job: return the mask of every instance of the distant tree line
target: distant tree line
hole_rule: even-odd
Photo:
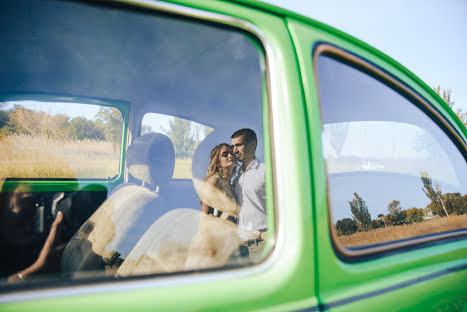
[[[213,130],[206,126],[192,122],[190,120],[174,117],[169,123],[169,129],[164,129],[164,133],[169,137],[173,144],[176,158],[191,158],[200,142]],[[143,131],[148,132],[151,130],[147,128]]]
[[[462,196],[460,193],[449,193],[443,194],[439,186],[433,186],[432,179],[426,172],[421,172],[422,189],[431,202],[424,208],[413,207],[408,209],[403,209],[399,200],[393,200],[387,205],[388,215],[381,214],[376,218],[372,220],[368,207],[362,197],[355,193],[353,200],[349,201],[350,208],[353,218],[345,218],[337,221],[335,225],[336,229],[338,235],[350,235],[362,231],[367,231],[378,228],[390,226],[398,226],[411,223],[424,221],[429,215],[436,215],[440,217],[448,217],[451,215],[461,215],[467,213],[467,194]]]
[[[53,139],[64,140],[103,140],[112,142],[114,146],[120,144],[123,127],[123,121],[121,113],[116,108],[108,107],[101,107],[94,120],[88,119],[84,116],[71,118],[63,114],[50,115],[45,112],[32,110],[16,104],[14,107],[8,110],[0,110],[0,136],[18,135],[41,136]]]

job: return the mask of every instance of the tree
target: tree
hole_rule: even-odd
[[[395,226],[404,224],[405,222],[406,217],[406,213],[402,208],[400,204],[400,201],[396,200],[393,200],[388,206],[388,210],[389,214],[386,217],[386,221],[387,223]]]
[[[195,147],[195,141],[193,136],[191,133],[191,124],[189,120],[174,117],[169,123],[169,129],[165,131],[166,135],[170,138],[174,146],[175,154],[176,158],[187,158],[192,157]]]
[[[351,212],[360,229],[365,232],[370,230],[371,216],[368,210],[368,208],[364,200],[360,197],[359,197],[357,193],[354,193],[354,199],[351,201],[349,201],[350,209],[351,207]]]
[[[123,123],[122,115],[119,110],[113,107],[101,107],[96,115],[97,119],[95,123],[98,128],[104,135],[106,140],[111,142],[115,150],[120,144],[122,139]]]
[[[98,112],[96,121],[86,119],[85,117],[76,117],[70,120],[68,116],[64,114],[51,115],[45,112],[31,109],[16,104],[13,108],[7,111],[0,111],[0,131],[1,135],[16,135],[43,136],[49,138],[61,140],[82,140],[86,139],[97,140],[106,140],[113,143],[114,148],[120,144],[123,126],[123,121],[120,113],[116,108],[102,107]]]
[[[30,109],[25,108],[15,104],[14,108],[9,111],[9,119],[7,125],[4,129],[6,133],[4,134],[29,135],[35,135],[40,134],[40,127],[41,121],[38,117],[36,112]]]
[[[441,87],[439,85],[435,87],[434,86],[433,89],[447,104],[451,109],[455,103],[455,102],[451,100],[451,90],[449,89],[442,89],[441,91]]]
[[[414,222],[422,222],[424,218],[425,214],[424,209],[413,207],[410,209],[406,210],[406,223],[410,224]]]
[[[202,124],[200,124],[192,122],[191,125],[191,129],[193,134],[194,144],[194,151],[196,148],[214,129],[213,129]]]
[[[348,218],[343,218],[345,219],[339,220],[337,221],[335,227],[336,225],[336,231],[339,236],[344,235],[349,235],[354,234],[357,230],[357,226],[356,222],[352,219]]]
[[[372,229],[376,229],[378,228],[385,227],[385,221],[383,221],[379,219],[374,219],[376,220],[372,220],[370,224],[371,228]]]
[[[439,85],[433,88],[433,90],[447,103],[449,107],[453,109],[453,104],[454,106],[455,102],[451,100],[451,90],[449,89],[443,89],[442,91]],[[463,112],[462,109],[456,109],[455,113],[464,126],[467,127],[467,112]]]
[[[9,115],[8,111],[0,110],[0,129],[7,125],[7,124],[9,120]]]
[[[421,171],[421,180],[423,185],[422,189],[427,197],[431,200],[432,205],[431,210],[436,214],[442,216],[444,215],[449,216],[443,201],[442,197],[442,193],[440,188],[437,184],[434,189],[433,187],[431,178],[427,172]]]
[[[45,136],[45,137],[58,139],[67,137],[68,118],[69,117],[63,114],[51,115],[41,111],[37,111],[23,107],[19,105],[15,105],[14,108],[8,111],[8,121],[6,126],[1,130],[5,134],[27,135],[34,136]]]
[[[46,133],[49,138],[60,139],[67,139],[69,136],[68,128],[69,124],[69,117],[63,114],[59,114],[52,116],[44,113],[43,118],[46,123],[47,127]]]
[[[142,125],[141,131],[141,135],[152,133],[154,132],[151,126],[149,125]]]
[[[4,105],[5,107],[5,102],[0,102],[0,135],[0,139],[6,135],[8,134],[8,129],[9,115],[9,111],[1,109]]]
[[[383,222],[385,228],[386,226],[386,222],[384,214],[379,214],[377,220],[381,220],[379,221]]]
[[[94,122],[83,117],[74,117],[70,122],[68,126],[69,139],[80,140],[88,139],[95,140],[104,140],[105,136],[100,129],[96,126]]]
[[[458,193],[447,193],[443,195],[443,200],[445,204],[447,212],[451,214],[455,214],[459,215],[464,214],[467,212],[467,203],[466,201],[467,197],[466,195],[462,196],[461,193],[457,192]]]
[[[394,200],[388,205],[388,209],[389,213],[394,214],[400,213],[402,210],[402,208],[400,204],[400,201],[396,200]]]

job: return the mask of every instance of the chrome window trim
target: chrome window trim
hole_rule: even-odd
[[[362,69],[369,73],[372,78],[378,77],[383,80],[385,85],[398,93],[404,92],[407,99],[420,109],[436,124],[438,123],[433,118],[442,123],[441,131],[445,134],[447,129],[456,140],[458,144],[462,146],[463,151],[459,151],[464,157],[467,152],[467,144],[441,113],[428,102],[428,101],[407,85],[389,73],[380,68],[375,64],[336,46],[326,43],[321,43],[315,47],[312,52],[313,62],[313,68],[320,107],[321,112],[321,100],[319,92],[319,79],[317,71],[317,60],[320,55],[327,54],[332,58],[333,56],[344,60],[354,65],[357,70]],[[420,236],[409,237],[403,240],[382,242],[377,246],[370,246],[366,249],[364,245],[358,246],[359,249],[351,249],[346,247],[339,242],[334,224],[332,222],[332,210],[330,205],[330,201],[327,168],[326,170],[326,189],[328,216],[328,223],[330,230],[330,234],[332,243],[337,255],[346,262],[365,261],[367,256],[373,256],[384,257],[385,253],[399,249],[420,245],[446,239],[461,237],[467,235],[467,228],[457,230],[454,232],[448,232],[430,233],[428,237]],[[423,109],[428,110],[431,116],[425,113]],[[452,142],[452,137],[448,135],[448,137]]]
[[[129,291],[142,289],[175,286],[212,281],[242,278],[264,272],[276,262],[284,245],[284,225],[283,218],[285,214],[283,205],[285,196],[282,186],[281,180],[278,176],[284,175],[280,165],[280,145],[273,133],[279,133],[279,108],[280,90],[287,92],[286,87],[278,81],[277,70],[271,60],[274,54],[273,47],[259,28],[252,23],[239,18],[176,4],[163,2],[158,0],[115,0],[114,3],[126,4],[130,7],[137,7],[149,9],[154,11],[182,16],[233,27],[247,32],[260,41],[264,49],[265,71],[268,106],[269,130],[272,167],[273,195],[275,218],[275,237],[270,237],[273,248],[263,262],[259,264],[221,271],[208,271],[194,274],[181,272],[177,274],[164,276],[147,276],[132,278],[125,280],[110,280],[85,283],[77,285],[72,284],[60,286],[53,284],[49,287],[14,291],[10,291],[0,295],[0,304],[12,302],[49,299],[53,298],[111,292]]]

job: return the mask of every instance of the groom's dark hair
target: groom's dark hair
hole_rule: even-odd
[[[238,130],[232,134],[231,138],[235,138],[243,135],[248,143],[252,141],[254,141],[257,145],[257,137],[256,133],[252,130],[247,128],[245,128]]]

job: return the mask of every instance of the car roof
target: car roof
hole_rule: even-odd
[[[92,7],[67,3],[58,14],[53,15],[63,4],[59,3],[38,5],[32,1],[30,9],[36,13],[32,16],[25,15],[21,20],[16,16],[5,14],[3,24],[16,31],[8,34],[10,44],[3,49],[0,64],[9,75],[0,76],[0,83],[8,93],[34,93],[41,92],[79,97],[98,98],[129,103],[133,111],[140,115],[146,112],[152,112],[184,118],[215,128],[219,126],[219,112],[230,111],[222,120],[222,126],[248,124],[256,121],[262,114],[261,106],[262,84],[261,62],[258,43],[244,34],[202,23],[175,19],[152,12],[128,10],[110,6],[102,10],[102,6]],[[24,80],[24,69],[29,67],[37,69]],[[244,106],[257,110],[252,114],[246,114]],[[86,24],[77,20],[75,16],[86,16]]]

